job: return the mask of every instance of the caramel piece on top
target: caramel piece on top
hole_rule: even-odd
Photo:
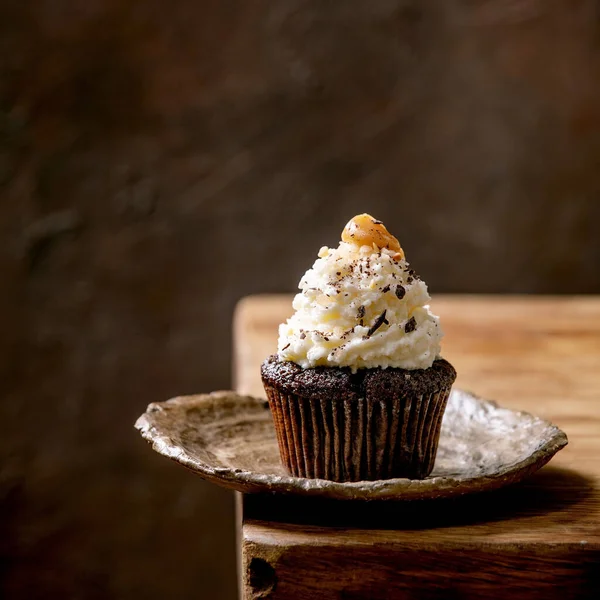
[[[395,252],[394,258],[397,260],[404,258],[404,253],[398,240],[392,235],[388,231],[382,222],[374,218],[368,214],[364,213],[354,217],[348,222],[343,231],[341,237],[343,242],[355,244],[359,246],[376,244],[380,248],[387,248]]]

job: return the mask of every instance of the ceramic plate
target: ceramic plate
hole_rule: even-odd
[[[276,438],[267,401],[226,391],[176,398],[166,402],[150,404],[135,426],[157,452],[180,463],[205,479],[226,487],[246,493],[269,492],[317,496],[340,499],[421,499],[446,497],[493,489],[521,480],[545,465],[554,454],[567,444],[567,437],[560,429],[548,422],[529,414],[505,409],[462,390],[452,390],[444,417],[436,462],[432,475],[423,480],[395,479],[341,483],[324,480],[292,477],[285,472],[280,462]]]

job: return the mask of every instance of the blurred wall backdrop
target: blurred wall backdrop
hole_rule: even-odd
[[[3,598],[234,598],[233,497],[153,454],[131,427],[149,401],[230,386],[230,322],[235,302],[246,293],[292,291],[321,244],[335,244],[347,218],[367,210],[389,224],[434,292],[600,292],[600,8],[594,0],[347,0],[215,1],[91,0],[85,2],[0,0],[0,278],[1,385],[0,594]]]

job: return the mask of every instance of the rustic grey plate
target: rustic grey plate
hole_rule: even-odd
[[[508,410],[461,390],[453,390],[444,418],[437,457],[432,475],[424,480],[395,479],[341,483],[318,479],[297,478],[287,475],[281,464],[274,429],[266,400],[224,391],[209,394],[175,398],[166,402],[150,404],[135,426],[157,452],[178,462],[209,481],[243,492],[275,492],[343,499],[415,499],[438,498],[494,489],[523,479],[546,464],[554,454],[567,444],[567,437],[559,428],[530,414]]]

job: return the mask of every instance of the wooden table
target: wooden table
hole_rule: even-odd
[[[277,497],[239,496],[242,595],[246,598],[320,599],[325,598],[524,598],[531,599],[600,597],[600,297],[464,296],[437,296],[431,306],[440,316],[445,335],[442,354],[455,365],[459,375],[456,385],[511,408],[522,409],[551,420],[567,432],[571,443],[545,468],[525,482],[497,492],[445,501],[369,503],[326,503]],[[237,391],[263,396],[258,368],[264,358],[276,350],[277,325],[291,314],[291,296],[253,296],[240,301],[235,315],[235,378]]]

